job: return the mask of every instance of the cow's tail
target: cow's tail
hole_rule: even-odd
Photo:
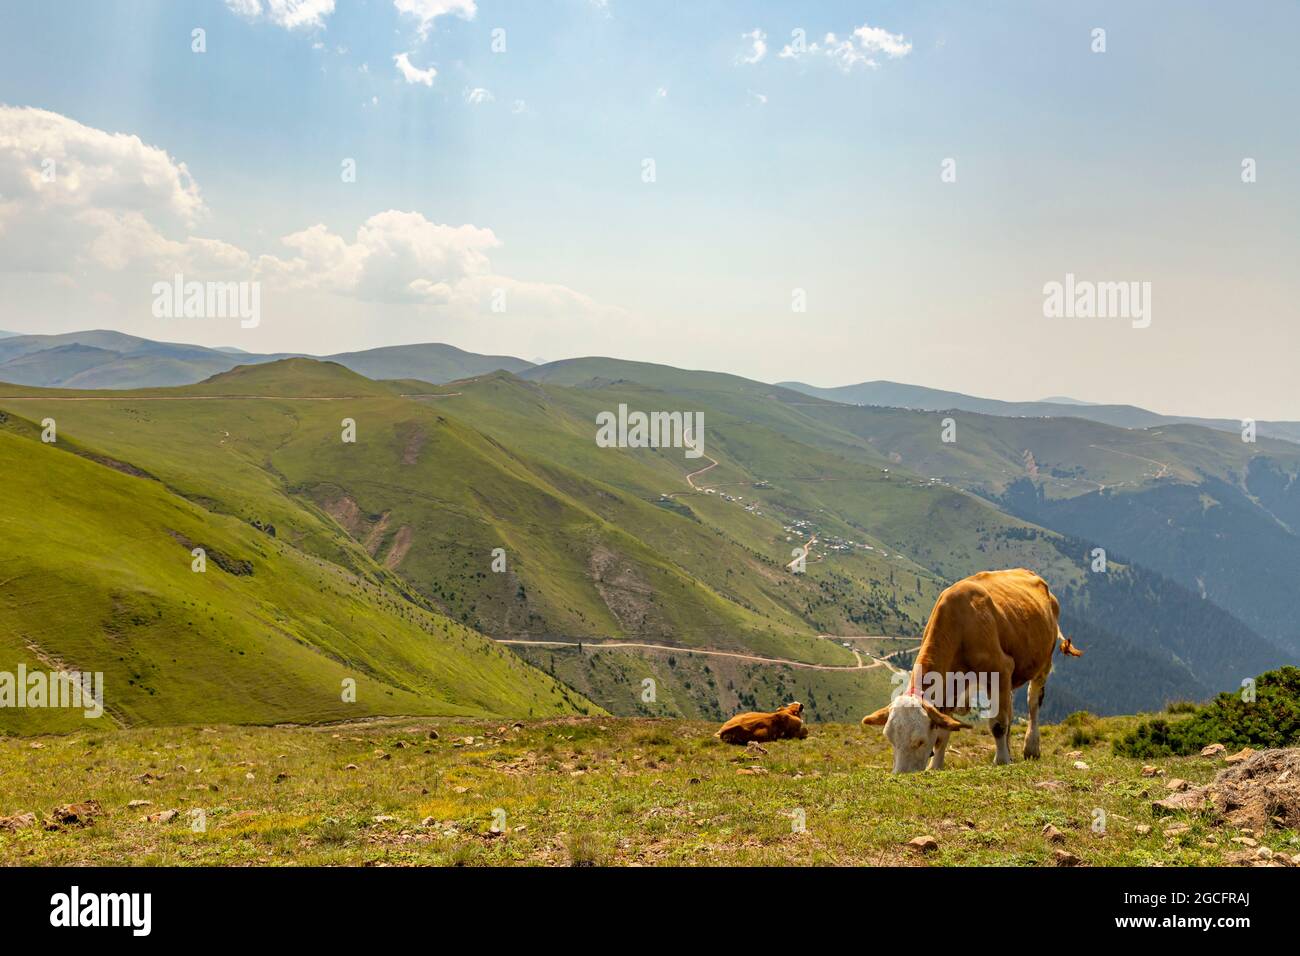
[[[1059,650],[1062,655],[1073,657],[1078,657],[1082,656],[1084,652],[1073,645],[1070,639],[1063,635],[1058,628]]]

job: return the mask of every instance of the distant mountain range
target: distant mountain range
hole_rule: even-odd
[[[255,354],[232,348],[216,348],[155,341],[112,331],[97,330],[50,335],[0,334],[0,381],[30,386],[87,389],[130,389],[189,385],[241,365],[266,363],[292,357],[305,357],[333,361],[372,379],[416,379],[436,384],[497,370],[520,372],[533,366],[530,362],[507,356],[488,356],[467,352],[445,344],[417,344],[319,356],[296,353]]]
[[[510,356],[476,354],[441,343],[410,344],[318,356],[305,353],[252,353],[230,347],[210,347],[155,341],[105,329],[49,335],[0,332],[0,382],[48,388],[132,389],[193,384],[240,365],[259,364],[297,356],[332,361],[369,378],[416,380],[438,384],[501,370],[554,384],[572,384],[573,369],[581,368],[589,379],[591,363],[616,362],[623,369],[668,367],[593,358],[536,363]],[[1059,396],[1031,402],[1009,402],[919,386],[883,381],[825,388],[793,381],[778,383],[779,387],[836,403],[930,411],[956,410],[1000,417],[1047,418],[1080,418],[1130,430],[1185,423],[1240,434],[1240,420],[1167,415],[1130,405],[1097,404]],[[1300,421],[1257,421],[1257,435],[1300,443]],[[721,373],[690,373],[675,369],[681,374],[717,375],[719,382],[730,384],[746,380]]]
[[[874,381],[838,387],[822,388],[799,382],[781,382],[782,386],[813,396],[841,403],[935,411],[956,410],[1003,417],[1080,418],[1125,428],[1145,428],[1174,424],[1192,424],[1224,431],[1241,433],[1241,420],[1162,415],[1133,405],[1095,404],[1062,397],[1058,397],[1032,402],[1009,402],[976,397],[960,393],[885,381]],[[1300,442],[1300,421],[1258,421],[1256,425],[1256,435]]]
[[[48,335],[0,332],[0,382],[39,387],[120,390],[193,384],[235,367],[301,357],[332,361],[374,380],[415,380],[439,384],[501,370],[552,384],[574,384],[573,378],[599,379],[592,363],[613,362],[623,373],[641,368],[665,370],[669,367],[595,357],[535,363],[511,356],[477,354],[439,343],[401,345],[318,356],[305,353],[253,353],[230,347],[211,347],[156,341],[106,329]],[[835,403],[929,411],[955,410],[1000,417],[1029,418],[1077,418],[1128,429],[1144,429],[1167,425],[1188,424],[1240,434],[1241,421],[1160,414],[1135,406],[1091,403],[1061,396],[1026,402],[1009,402],[919,386],[883,381],[825,388],[794,381],[772,385]],[[1257,435],[1300,443],[1300,421],[1258,421]],[[673,370],[680,375],[712,375],[725,388],[748,380],[730,374]]]

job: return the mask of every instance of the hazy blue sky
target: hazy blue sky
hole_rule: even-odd
[[[1059,394],[1190,414],[1299,419],[1300,289],[1300,4],[1287,2],[937,3],[608,0],[230,0],[29,4],[3,1],[0,11],[0,328],[24,332],[110,327],[158,338],[256,350],[330,351],[424,340],[542,359],[601,354],[829,385],[884,378],[1016,400]],[[151,286],[179,271],[188,279],[260,281],[262,324],[243,330],[237,318],[154,319]],[[1150,327],[1119,318],[1044,318],[1044,285],[1071,273],[1085,281],[1151,283]],[[1257,182],[1242,183],[1242,160],[1256,160]],[[206,53],[192,52],[193,29],[205,30]],[[1105,29],[1105,53],[1093,52],[1095,28]],[[342,181],[347,159],[356,161],[356,182]],[[43,159],[54,158],[54,180],[42,179]],[[940,179],[950,157],[957,181]]]

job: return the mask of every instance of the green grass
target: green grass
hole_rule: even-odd
[[[106,720],[124,725],[335,720],[381,714],[539,715],[573,712],[590,705],[475,632],[412,603],[369,578],[307,554],[230,516],[214,514],[147,478],[130,475],[72,452],[71,443],[43,444],[26,424],[11,418],[0,430],[0,472],[5,475],[6,501],[23,504],[0,513],[0,616],[0,670],[66,668],[104,673]],[[65,730],[81,721],[80,710],[0,709],[0,730],[11,732]],[[206,573],[194,573],[190,548],[197,543],[210,553]],[[342,687],[347,678],[357,682],[356,702],[344,702]],[[218,565],[219,554],[230,567],[251,567],[249,574],[231,573]]]
[[[963,732],[952,740],[946,771],[897,777],[888,773],[888,748],[880,732],[852,725],[814,724],[809,739],[771,743],[757,760],[711,736],[716,723],[606,718],[528,721],[519,728],[495,721],[395,720],[314,728],[195,727],[170,729],[82,730],[63,736],[0,740],[0,816],[32,811],[41,817],[60,804],[95,798],[104,810],[90,826],[47,832],[38,826],[0,834],[0,864],[262,865],[626,865],[1051,865],[1055,848],[1041,833],[1047,823],[1065,833],[1061,846],[1091,866],[1221,865],[1239,832],[1200,816],[1152,817],[1151,802],[1164,796],[1163,780],[1141,777],[1141,762],[1112,755],[1108,739],[1132,727],[1135,717],[1096,720],[1097,741],[1075,747],[1068,727],[1044,727],[1042,760],[992,767],[992,739],[985,731]],[[1167,757],[1153,761],[1171,776],[1203,784],[1222,764],[1212,759]],[[1277,852],[1299,853],[1293,833],[1271,830],[1253,837]],[[938,838],[939,851],[921,858],[904,845],[923,833]],[[170,808],[181,812],[171,824],[141,822],[142,815]],[[189,827],[195,809],[207,817],[204,833]],[[505,811],[503,834],[492,834],[495,810]],[[1093,830],[1098,809],[1105,814],[1104,833]],[[798,833],[793,824],[800,811],[807,827]],[[149,807],[127,808],[131,800],[150,800]],[[1022,727],[1015,728],[1013,750],[1022,743]],[[1171,823],[1188,827],[1166,836]],[[756,766],[766,774],[737,773]]]

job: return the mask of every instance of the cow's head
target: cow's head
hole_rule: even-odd
[[[940,732],[969,729],[969,725],[944,714],[917,694],[911,693],[898,696],[888,705],[863,718],[863,725],[883,726],[885,735],[893,748],[894,760],[893,773],[904,773],[924,770],[932,752]]]
[[[792,738],[803,739],[808,737],[809,733],[807,725],[802,721],[801,716],[804,706],[799,702],[793,702],[778,709],[776,719],[781,722],[785,736]]]

